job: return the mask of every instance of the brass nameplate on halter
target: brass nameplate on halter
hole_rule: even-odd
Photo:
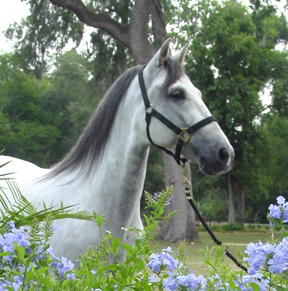
[[[181,128],[182,131],[181,132],[178,136],[178,139],[184,140],[183,141],[185,145],[191,138],[192,136],[192,134],[190,134],[187,132],[187,128]],[[183,137],[184,133],[185,134],[189,136],[187,138]]]

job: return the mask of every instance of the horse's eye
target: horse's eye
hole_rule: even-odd
[[[184,99],[185,97],[185,95],[183,91],[181,90],[176,90],[174,91],[169,95],[173,98],[178,99]]]

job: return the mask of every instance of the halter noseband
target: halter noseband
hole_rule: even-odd
[[[150,142],[150,143],[164,151],[168,154],[174,158],[178,165],[187,163],[187,158],[182,158],[180,157],[183,145],[187,143],[191,138],[193,133],[194,133],[201,128],[214,121],[217,121],[214,116],[210,116],[202,120],[188,128],[180,128],[175,125],[160,113],[154,109],[153,105],[150,102],[147,93],[144,81],[143,74],[144,66],[138,74],[138,78],[141,91],[145,107],[146,115],[146,130],[147,136]],[[158,146],[152,141],[149,128],[152,116],[156,117],[159,120],[163,123],[169,128],[177,134],[177,141],[176,148],[174,153],[164,147]]]

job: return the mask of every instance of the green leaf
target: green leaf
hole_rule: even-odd
[[[42,274],[48,271],[49,271],[50,267],[49,266],[45,266],[47,267],[44,267],[36,271],[37,275]]]
[[[11,253],[7,251],[5,252],[0,253],[0,257],[8,256],[12,256],[12,253]]]
[[[128,253],[132,254],[133,253],[133,249],[131,245],[123,243],[122,241],[121,244],[122,248],[126,250]]]
[[[62,289],[66,288],[71,281],[72,280],[68,279],[64,281],[64,283],[63,281],[61,285]]]
[[[50,278],[46,278],[44,277],[42,278],[41,279],[42,284],[43,283],[45,287],[51,288],[53,285]]]
[[[119,247],[120,239],[119,237],[115,237],[112,241],[111,246],[112,249],[114,254],[116,255],[118,251]]]
[[[248,283],[250,284],[248,285],[252,287],[254,291],[260,291],[260,286],[256,283],[252,283],[254,282],[250,283]]]
[[[19,245],[17,246],[17,250],[19,258],[21,261],[22,263],[24,260],[25,254],[25,250],[23,246]]]
[[[143,260],[139,258],[139,259],[136,260],[135,265],[135,272],[145,271],[146,267],[146,266]]]
[[[26,272],[26,277],[28,282],[32,280],[34,277],[35,279],[36,274],[35,274],[34,270],[30,270]]]

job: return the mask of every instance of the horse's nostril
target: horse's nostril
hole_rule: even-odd
[[[227,150],[225,148],[221,148],[219,151],[219,161],[224,164],[226,164],[227,163],[229,158],[229,154]]]

